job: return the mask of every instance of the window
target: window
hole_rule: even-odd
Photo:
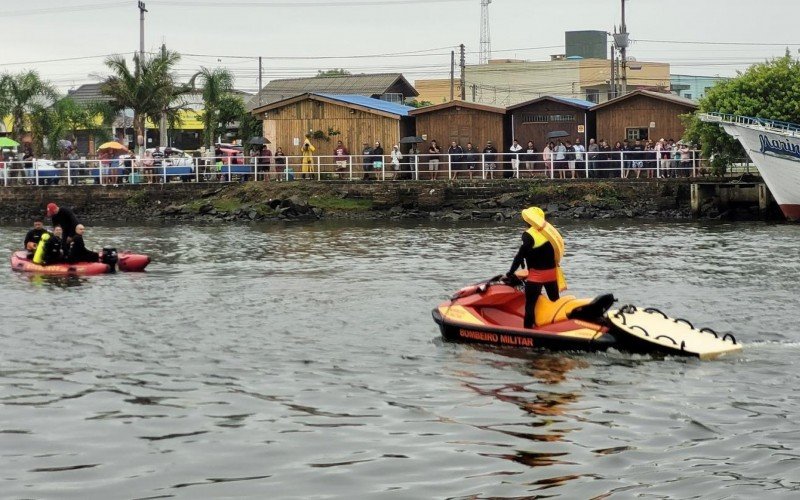
[[[393,103],[397,103],[402,104],[404,100],[403,94],[399,93],[387,93],[380,96],[380,100],[381,100]]]
[[[549,117],[549,121],[552,122],[575,122],[575,115],[564,115],[558,114],[560,115],[550,115]]]
[[[547,115],[541,115],[535,114],[525,113],[521,115],[522,123],[547,123],[548,119]]]
[[[586,100],[593,103],[599,103],[600,91],[595,89],[587,89],[586,92]]]
[[[647,140],[649,137],[649,128],[643,127],[637,127],[635,128],[626,128],[626,137],[629,141],[642,140]]]
[[[686,93],[685,92],[684,97],[688,99],[692,99],[692,94],[690,93]]]

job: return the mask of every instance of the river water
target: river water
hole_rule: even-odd
[[[743,354],[715,361],[635,356],[615,352],[588,354],[478,348],[442,342],[429,311],[456,288],[507,270],[519,239],[520,225],[475,224],[323,223],[276,226],[195,225],[91,228],[87,240],[150,253],[154,261],[148,272],[59,281],[0,271],[0,497],[5,498],[463,498],[754,498],[797,498],[800,493],[800,438],[798,289],[800,225],[619,222],[559,222],[569,250],[565,265],[572,292],[581,296],[613,291],[622,302],[653,306],[723,332],[733,332],[744,345]],[[0,240],[6,255],[22,241],[24,227],[0,227]]]

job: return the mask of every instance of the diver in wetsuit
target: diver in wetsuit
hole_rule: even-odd
[[[86,248],[83,236],[85,228],[81,223],[76,226],[76,233],[71,242],[67,245],[66,260],[71,263],[84,262],[99,262],[99,254]]]
[[[24,241],[24,246],[28,253],[28,258],[32,258],[35,251],[41,239],[42,235],[47,232],[43,225],[43,221],[40,219],[35,219],[33,225],[33,229],[29,230],[26,235]]]
[[[526,300],[525,305],[524,328],[530,328],[534,327],[535,305],[544,287],[550,300],[554,301],[559,298],[558,267],[560,259],[560,255],[546,234],[547,230],[551,239],[555,235],[560,239],[558,232],[544,220],[544,213],[539,207],[532,207],[522,212],[522,218],[531,226],[522,235],[522,243],[513,261],[507,277],[514,276],[516,271],[520,266],[528,268],[528,275],[525,282],[525,292]],[[561,249],[563,252],[563,240],[561,240]]]
[[[63,241],[68,244],[75,234],[75,230],[79,222],[73,211],[65,207],[60,207],[53,203],[49,203],[47,206],[47,216],[51,217],[53,227],[60,226],[63,231]]]
[[[62,238],[63,234],[62,228],[59,226],[55,226],[53,231],[46,240],[43,238],[44,243],[43,264],[48,265],[60,263],[64,261],[63,244]]]

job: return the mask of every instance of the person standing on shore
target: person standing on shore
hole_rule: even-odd
[[[303,145],[302,150],[301,170],[303,179],[312,178],[311,174],[313,169],[313,154],[316,148],[313,146],[308,138],[306,138]]]
[[[364,142],[362,152],[363,176],[363,180],[368,180],[371,178],[371,174],[373,167],[373,157],[372,155],[373,151],[367,142]]]
[[[507,178],[519,177],[520,154],[523,149],[519,143],[517,139],[513,139],[512,145],[509,148],[511,169],[507,174],[505,170],[502,177]]]
[[[536,155],[537,151],[534,145],[533,141],[528,141],[523,157],[525,169],[530,177],[535,177]]]
[[[489,178],[493,180],[493,173],[496,168],[497,155],[498,151],[494,146],[491,141],[487,141],[486,147],[483,149],[484,159],[485,168],[489,171]]]
[[[375,145],[372,151],[372,163],[373,169],[376,173],[374,178],[377,180],[377,171],[380,170],[382,171],[384,167],[384,150],[380,142],[376,140]]]
[[[429,163],[429,170],[431,173],[431,179],[434,180],[438,178],[438,173],[440,160],[440,156],[441,150],[436,141],[437,140],[432,140],[428,151],[429,155],[428,159]]]
[[[463,150],[459,144],[455,141],[452,141],[449,149],[448,150],[448,156],[450,175],[450,180],[455,180],[458,175],[458,171],[462,168],[463,154]]]
[[[594,138],[591,138],[587,150],[587,160],[589,163],[589,177],[601,177],[597,171],[597,166],[599,153],[600,149]]]
[[[558,144],[554,150],[554,159],[555,169],[558,170],[560,179],[565,179],[566,177],[565,171],[568,167],[567,162],[566,151],[566,147],[564,143],[559,140]]]
[[[478,159],[478,153],[471,142],[468,142],[464,151],[464,164],[465,164],[469,179],[472,179],[476,166]]]
[[[575,157],[575,162],[576,170],[578,171],[582,170],[586,171],[586,166],[585,162],[586,160],[585,154],[586,150],[584,146],[581,142],[580,138],[576,138],[574,143]],[[587,176],[588,179],[588,173]]]
[[[337,142],[337,145],[334,151],[334,159],[336,166],[336,170],[338,173],[340,179],[344,178],[344,173],[348,171],[348,165],[349,161],[348,159],[350,154],[347,148],[343,144],[341,140]]]

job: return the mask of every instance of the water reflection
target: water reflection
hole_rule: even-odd
[[[76,276],[59,276],[24,273],[20,273],[20,279],[26,280],[32,285],[38,287],[53,287],[65,289],[82,286],[88,278]]]

